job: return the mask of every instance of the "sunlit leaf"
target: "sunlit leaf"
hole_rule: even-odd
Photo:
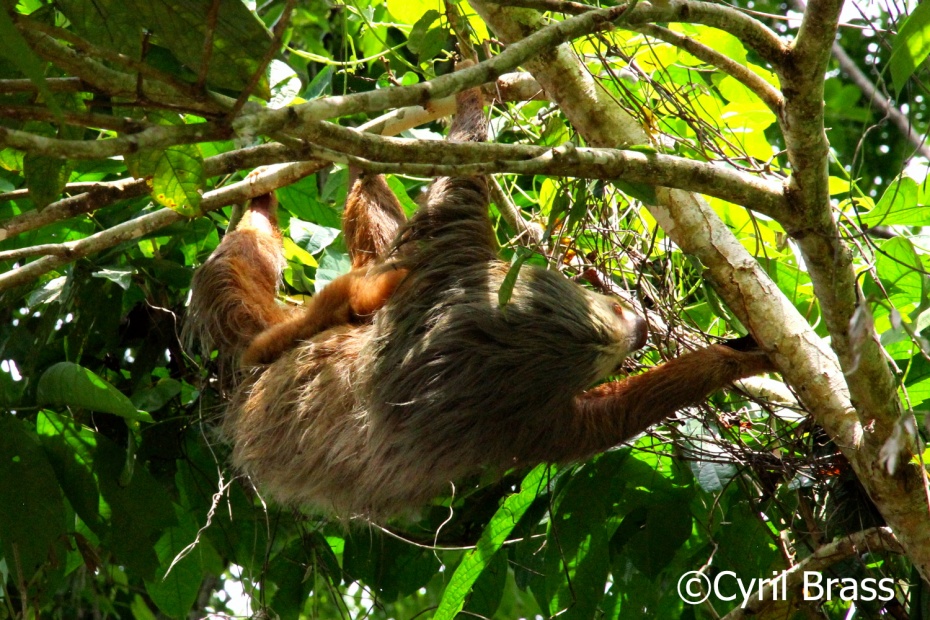
[[[89,370],[71,362],[60,362],[47,369],[40,379],[37,388],[37,395],[40,402],[58,406],[78,407],[117,415],[129,420],[153,422],[152,418],[147,412],[138,411],[129,399],[114,387]]]
[[[892,44],[892,54],[889,60],[895,91],[900,92],[915,70],[926,58],[930,52],[930,5],[923,3],[916,5],[913,11],[900,26]]]
[[[484,530],[474,550],[468,552],[452,576],[444,591],[438,608],[434,616],[434,620],[452,620],[463,607],[465,599],[472,586],[492,560],[507,537],[534,500],[547,475],[548,469],[547,465],[539,465],[524,477],[519,492],[508,497],[494,515]]]

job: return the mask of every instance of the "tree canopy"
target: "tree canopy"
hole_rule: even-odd
[[[3,0],[0,25],[0,617],[182,618],[203,616],[433,618],[930,617],[930,501],[927,403],[930,399],[930,249],[923,228],[930,223],[926,135],[930,4],[825,1],[715,3],[693,0],[591,4],[558,0],[241,1],[237,0]],[[386,523],[346,522],[265,502],[261,488],[232,469],[212,428],[225,407],[213,360],[189,349],[180,337],[192,277],[249,198],[277,190],[284,232],[286,301],[298,303],[350,268],[339,225],[350,165],[383,174],[409,214],[432,177],[453,174],[493,174],[491,215],[502,254],[514,267],[537,263],[628,301],[650,322],[650,346],[627,361],[623,373],[636,373],[692,348],[748,332],[782,372],[745,381],[632,441],[582,463],[519,469],[465,481],[410,519]],[[440,143],[456,92],[478,85],[491,101],[489,144]],[[453,72],[456,57],[476,60],[475,66]]]

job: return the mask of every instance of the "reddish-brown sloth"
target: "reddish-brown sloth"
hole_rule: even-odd
[[[680,356],[641,375],[592,387],[646,341],[646,323],[615,299],[589,291],[548,269],[524,266],[504,308],[497,298],[509,266],[498,258],[488,214],[488,189],[485,177],[441,178],[433,183],[420,210],[407,223],[397,200],[379,175],[355,178],[344,213],[344,234],[354,267],[297,310],[284,308],[277,300],[283,257],[272,195],[255,199],[236,230],[228,234],[194,279],[188,328],[222,357],[244,366],[220,428],[232,447],[232,461],[276,501],[341,515],[385,518],[414,510],[450,488],[449,484],[485,469],[501,472],[542,462],[571,462],[617,445],[734,380],[773,369],[765,355],[751,345],[746,351],[718,344]],[[460,93],[449,141],[484,140],[488,129],[479,90]]]

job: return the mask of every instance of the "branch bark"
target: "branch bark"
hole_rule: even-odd
[[[47,272],[79,259],[126,242],[137,240],[145,235],[188,218],[168,209],[161,210],[124,222],[106,230],[79,240],[63,243],[54,255],[45,256],[22,267],[0,274],[0,292],[25,284]],[[202,198],[201,209],[206,212],[231,204],[242,202],[294,183],[324,167],[317,162],[303,162],[283,166],[207,193]]]

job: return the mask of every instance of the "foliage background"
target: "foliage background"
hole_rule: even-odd
[[[3,293],[0,317],[0,617],[111,617],[140,619],[242,613],[243,590],[251,611],[287,617],[452,617],[461,609],[471,617],[718,617],[736,604],[713,597],[702,606],[686,606],[675,592],[679,576],[697,568],[763,578],[786,569],[829,541],[884,524],[843,457],[788,393],[751,387],[719,395],[632,443],[583,463],[470,481],[411,520],[386,525],[341,523],[266,504],[257,490],[226,467],[226,447],[214,441],[209,423],[223,408],[208,362],[184,350],[179,335],[192,272],[216,247],[233,211],[229,208],[194,217],[74,261]],[[203,86],[233,98],[251,91],[251,105],[278,107],[322,97],[418,83],[450,71],[455,13],[433,2],[291,3],[58,1],[5,2],[0,34],[0,125],[38,135],[85,140],[132,132],[135,123],[175,126],[218,117],[197,94]],[[501,174],[502,190],[545,235],[533,253],[495,203],[492,214],[504,256],[554,266],[574,278],[595,267],[600,285],[631,289],[661,336],[627,366],[633,373],[690,346],[746,330],[707,284],[699,261],[680,252],[641,205],[655,197],[642,183]],[[832,70],[825,83],[826,120],[832,152],[830,191],[843,234],[850,244],[882,344],[899,371],[900,395],[922,429],[930,375],[924,330],[928,300],[924,159],[839,70]],[[575,40],[574,48],[604,88],[650,132],[655,149],[760,175],[785,176],[784,144],[770,109],[738,82],[670,44],[617,29]],[[147,151],[122,159],[68,160],[4,147],[0,155],[0,222],[37,210],[90,183],[149,176],[150,191],[0,241],[4,272],[28,262],[14,251],[74,241],[166,206],[197,215],[203,193],[242,179],[248,167],[208,175],[205,159],[265,141],[241,136]],[[280,189],[290,297],[312,294],[349,266],[338,228],[347,171],[335,166]],[[844,11],[839,43],[871,79],[889,90],[919,134],[928,124],[922,69],[893,92],[891,54],[906,6],[864,4]],[[710,204],[821,336],[827,335],[806,269],[779,223],[717,198]],[[893,577],[897,598],[887,603],[858,599],[851,609],[861,617],[930,617],[930,592],[904,556],[863,548],[828,567],[824,575],[841,578]],[[174,106],[86,85],[60,89],[54,79],[73,75],[64,62],[48,64],[17,43],[35,47],[43,34],[127,74],[146,71],[184,95]],[[555,105],[544,100],[496,105],[492,115],[492,141],[554,146],[579,139]],[[761,59],[730,34],[702,26],[672,26],[777,84]],[[790,36],[797,25],[779,2],[755,2],[751,7],[777,32]],[[838,601],[794,605],[792,611],[814,617],[849,618],[850,603]],[[399,174],[388,179],[410,211],[428,178]],[[441,137],[442,122],[433,122],[405,134],[424,139]],[[263,73],[274,38],[268,30],[280,22],[281,52]],[[197,70],[208,37],[216,43],[209,71]],[[41,74],[55,92],[13,86]],[[479,18],[468,20],[476,41],[489,37]],[[338,122],[355,127],[367,118],[356,114]],[[75,115],[66,124],[42,110]]]

